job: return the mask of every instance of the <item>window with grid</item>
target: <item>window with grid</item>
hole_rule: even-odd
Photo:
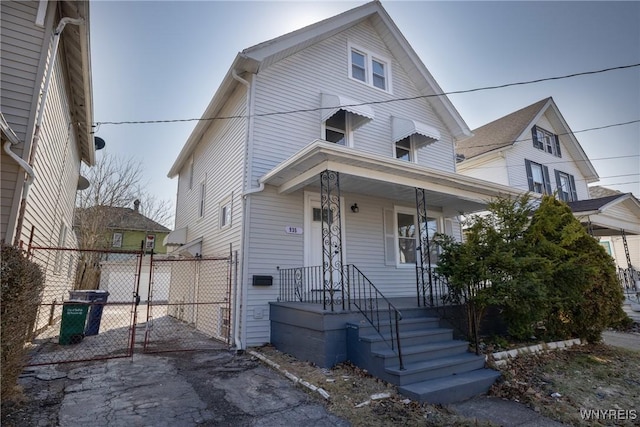
[[[544,151],[557,157],[561,157],[561,151],[559,139],[557,135],[550,132],[538,126],[534,126],[532,129],[532,134],[533,146],[539,150]]]
[[[359,81],[373,87],[383,90],[387,92],[391,92],[390,75],[390,61],[365,49],[359,47],[349,46],[349,63],[350,77],[355,80]]]

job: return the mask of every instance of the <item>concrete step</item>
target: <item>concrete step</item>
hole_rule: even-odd
[[[388,381],[394,384],[402,386],[433,379],[446,377],[452,375],[457,375],[483,368],[485,363],[484,356],[467,352],[459,355],[428,360],[406,364],[404,370],[400,370],[399,366],[384,369],[390,378]]]
[[[403,348],[411,346],[452,340],[453,336],[453,332],[451,329],[441,328],[429,328],[431,329],[405,331],[400,333],[401,344]],[[385,348],[392,339],[391,334],[387,332],[381,335],[373,331],[368,335],[364,335],[364,337],[360,331],[359,339],[364,342],[369,343],[371,350],[376,350]]]
[[[411,318],[404,318],[398,322],[398,324],[401,334],[406,331],[422,330],[427,329],[438,328],[440,323],[439,319],[435,317],[415,317]],[[357,323],[349,323],[358,327],[360,331],[360,335],[370,335],[375,333],[375,329],[367,320],[363,320]],[[382,331],[388,331],[391,327],[395,327],[393,323],[391,323],[387,320],[381,319],[380,323]]]
[[[413,400],[435,404],[446,404],[467,399],[480,394],[486,393],[494,382],[500,376],[499,372],[489,369],[479,369],[461,374],[418,382],[399,387],[399,392]]]
[[[457,340],[449,340],[445,341],[411,346],[402,346],[402,351],[403,361],[405,365],[407,364],[445,357],[449,357],[462,354],[468,352],[468,342]],[[384,359],[384,368],[398,366],[399,362],[399,358],[395,351],[389,348],[383,348],[371,352],[372,356]]]

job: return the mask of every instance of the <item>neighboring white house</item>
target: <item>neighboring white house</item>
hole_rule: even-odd
[[[588,184],[598,181],[598,175],[552,98],[547,98],[489,123],[473,131],[474,136],[458,142],[457,148],[458,160],[457,171],[465,175],[492,181],[522,190],[543,194],[551,194],[568,203],[574,214],[588,229],[595,236],[599,237],[603,245],[616,260],[619,267],[628,268],[624,244],[625,239],[632,264],[636,269],[640,267],[640,252],[637,248],[640,231],[640,202],[631,194],[597,191],[592,195]]]
[[[75,247],[75,237],[72,229],[76,192],[88,184],[79,174],[81,161],[91,166],[95,159],[95,149],[92,131],[93,112],[89,41],[89,1],[61,1],[57,2],[37,1],[4,1],[0,3],[1,111],[2,137],[2,179],[0,239],[9,244],[32,241],[32,245]],[[66,264],[55,267],[57,273],[72,266]]]
[[[498,184],[456,174],[455,142],[471,133],[447,96],[432,96],[443,92],[379,2],[371,2],[336,16],[247,49],[237,55],[215,95],[167,175],[178,178],[176,229],[164,242],[177,247],[173,254],[211,256],[229,253],[229,244],[239,255],[238,282],[232,297],[232,325],[235,344],[240,348],[267,343],[270,338],[269,303],[279,298],[278,268],[321,266],[323,260],[333,266],[353,264],[388,297],[416,297],[416,258],[416,250],[424,241],[417,237],[439,230],[460,238],[458,214],[481,210],[492,196],[518,194],[506,183]],[[419,214],[417,195],[424,194],[427,211]],[[584,170],[589,179],[595,172]]]
[[[20,245],[26,250],[28,246],[77,248],[77,241],[72,230],[76,192],[88,186],[88,181],[79,175],[81,162],[93,166],[95,159],[95,148],[92,130],[93,115],[89,33],[89,1],[2,1],[0,5],[0,123],[2,132],[0,240],[8,244]],[[49,304],[68,298],[67,290],[73,288],[77,262],[75,254],[69,251],[49,250],[35,253],[32,259],[41,266],[45,275],[45,287],[40,299],[40,311],[35,326],[36,331],[47,324],[51,313]]]

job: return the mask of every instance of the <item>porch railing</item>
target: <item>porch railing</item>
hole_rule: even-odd
[[[344,265],[342,273],[343,287],[337,284],[325,285],[322,278],[322,266],[279,269],[280,291],[278,301],[286,302],[323,303],[324,307],[330,306],[332,311],[335,303],[349,309],[353,306],[359,311],[389,346],[398,356],[401,371],[404,368],[399,332],[399,322],[402,318],[402,314],[375,286],[355,265]]]
[[[618,278],[621,285],[626,296],[629,297],[635,296],[640,302],[640,288],[636,288],[636,284],[640,279],[640,272],[632,267],[630,268],[618,268]]]

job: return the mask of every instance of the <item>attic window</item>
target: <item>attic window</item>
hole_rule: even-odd
[[[557,135],[535,125],[532,129],[532,134],[533,146],[538,149],[544,151],[557,157],[561,157],[561,152],[559,139]]]
[[[390,66],[391,62],[387,59],[379,55],[377,55],[362,48],[349,45],[349,68],[350,78],[387,92],[391,92]]]

